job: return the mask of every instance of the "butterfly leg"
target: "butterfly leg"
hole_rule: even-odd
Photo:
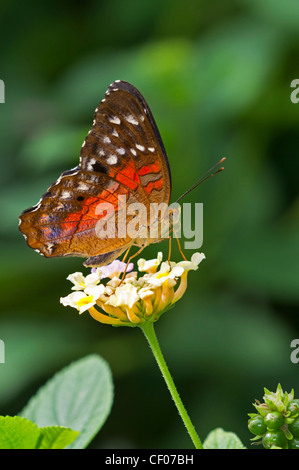
[[[128,255],[132,245],[130,245],[126,251],[124,256],[122,260],[122,262],[126,262],[125,261]]]
[[[171,245],[172,247],[171,243],[172,245],[171,235],[169,235],[169,245],[168,256],[168,260],[169,268],[171,269],[170,259],[171,257]]]
[[[187,261],[187,259],[184,254],[182,250],[181,245],[179,239],[176,234],[176,232],[174,229],[174,234],[177,241],[179,250],[184,260]]]
[[[129,264],[133,258],[137,256],[142,252],[145,247],[146,246],[142,246],[135,254],[130,256],[127,262],[126,267],[123,273],[119,286],[121,285],[125,277],[128,267]],[[127,251],[125,257],[127,256],[128,250]]]

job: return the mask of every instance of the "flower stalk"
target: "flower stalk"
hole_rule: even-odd
[[[166,383],[170,393],[179,413],[192,441],[196,449],[203,449],[203,447],[199,437],[195,429],[187,412],[179,395],[173,380],[161,351],[157,337],[154,328],[153,322],[144,322],[140,326],[147,340],[161,372],[164,379]]]

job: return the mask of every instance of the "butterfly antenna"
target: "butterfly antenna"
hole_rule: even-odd
[[[211,177],[224,170],[224,167],[221,167],[217,169],[217,170],[213,172],[213,170],[219,166],[225,159],[226,161],[226,157],[224,157],[220,160],[205,173],[200,178],[195,184],[178,198],[176,202],[177,202],[180,200],[192,191],[202,183]]]

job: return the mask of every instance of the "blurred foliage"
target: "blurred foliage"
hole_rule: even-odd
[[[59,304],[59,297],[69,292],[68,273],[81,270],[81,259],[45,260],[27,247],[17,228],[19,212],[34,204],[61,172],[77,164],[81,144],[91,125],[94,110],[109,84],[116,79],[128,80],[141,90],[153,111],[168,153],[172,172],[174,200],[222,156],[226,156],[225,171],[190,194],[188,201],[204,202],[204,252],[207,258],[196,273],[191,273],[187,295],[157,324],[157,334],[183,400],[203,440],[215,426],[237,433],[247,448],[250,436],[247,427],[247,407],[264,390],[280,382],[285,389],[299,389],[298,366],[290,361],[290,341],[298,336],[299,272],[298,120],[299,106],[290,102],[290,82],[297,77],[299,5],[297,1],[243,0],[217,2],[167,0],[78,2],[32,1],[26,4],[3,0],[0,13],[1,35],[1,78],[5,83],[6,104],[0,104],[1,160],[1,218],[0,232],[2,247],[0,338],[5,342],[6,363],[0,365],[0,399],[2,414],[17,414],[32,395],[55,371],[86,354],[95,352],[103,355],[112,367],[115,385],[115,402],[109,419],[90,447],[109,448],[190,448],[190,443],[140,330],[115,328],[97,324],[86,314],[81,316]],[[160,249],[167,253],[167,242],[146,249],[145,255],[148,259]],[[179,258],[178,250],[174,248],[173,259]]]

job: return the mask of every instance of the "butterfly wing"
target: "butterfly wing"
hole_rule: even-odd
[[[91,171],[97,168],[132,191],[137,191],[139,201],[144,203],[157,202],[169,202],[171,190],[171,180],[169,164],[165,149],[158,129],[151,112],[144,98],[134,86],[124,81],[117,81],[110,85],[100,106],[96,109],[92,128],[82,147],[81,156],[81,164],[82,170]]]
[[[128,204],[141,201],[148,209],[150,202],[170,202],[171,180],[168,161],[161,137],[149,108],[139,91],[128,82],[117,81],[110,85],[103,99],[95,111],[93,125],[82,146],[79,166],[63,173],[41,198],[38,204],[24,211],[20,218],[20,229],[27,241],[28,245],[47,257],[62,256],[76,256],[89,257],[87,265],[104,264],[103,260],[116,258],[135,241],[127,235],[121,238],[103,236],[96,230],[98,221],[105,215],[111,215],[117,226],[120,207],[119,196]],[[104,213],[97,209],[103,204],[110,206]]]

